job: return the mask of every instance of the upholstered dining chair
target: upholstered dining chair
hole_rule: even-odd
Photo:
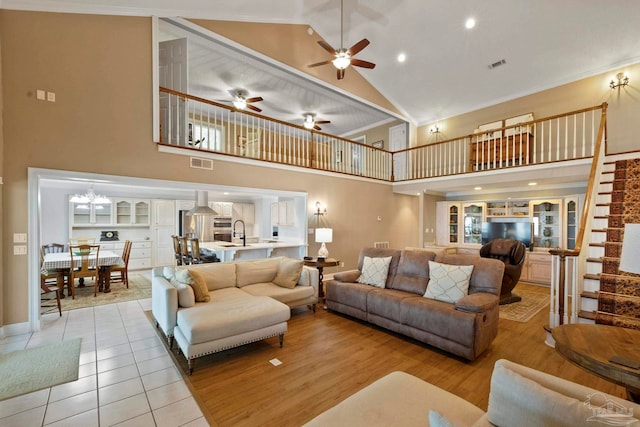
[[[521,301],[521,297],[511,292],[517,284],[521,274],[525,259],[526,251],[526,246],[518,240],[498,238],[490,241],[481,247],[480,252],[481,257],[497,259],[505,263],[505,267],[500,296],[500,305]]]
[[[128,264],[132,247],[132,241],[126,240],[122,255],[123,263],[118,265],[111,266],[110,271],[112,276],[111,278],[111,282],[123,282],[126,286],[126,288],[129,288],[128,271]]]
[[[86,278],[91,277],[94,281],[94,297],[97,296],[97,290],[99,282],[98,277],[98,262],[100,246],[98,245],[70,245],[70,251],[71,263],[72,267],[70,270],[68,284],[72,297],[72,299],[75,299],[75,287],[74,283],[76,278]],[[74,268],[75,264],[78,259],[80,260],[80,266]]]

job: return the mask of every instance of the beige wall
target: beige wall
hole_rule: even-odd
[[[363,135],[367,136],[366,137],[366,144],[370,145],[374,142],[383,140],[383,149],[389,150],[389,128],[406,123],[399,120],[397,120],[390,123],[372,128],[362,132],[357,132],[344,137],[347,139],[352,139],[357,138]]]
[[[608,142],[607,149],[609,153],[626,152],[638,149],[637,135],[640,134],[640,123],[637,119],[640,112],[640,64],[621,68],[621,69],[591,77],[493,106],[439,121],[438,126],[443,129],[437,140],[449,139],[471,134],[479,125],[533,112],[534,118],[538,119],[598,105],[608,102],[607,121]],[[619,71],[626,71],[630,78],[630,85],[618,91],[609,89],[609,81]],[[435,123],[431,123],[417,128],[417,140],[419,145],[434,143],[436,138],[428,131]]]
[[[2,42],[2,105],[4,109],[3,192],[4,203],[2,232],[6,237],[18,232],[27,232],[27,168],[32,167],[80,171],[129,176],[308,192],[310,204],[318,200],[327,206],[334,233],[334,242],[329,245],[330,254],[345,262],[345,268],[355,266],[359,249],[376,241],[392,241],[397,247],[415,243],[415,220],[417,205],[414,199],[394,195],[389,185],[343,178],[215,161],[213,172],[188,168],[188,157],[159,153],[152,139],[151,19],[144,18],[6,11],[0,11],[0,38]],[[3,238],[2,279],[6,285],[2,290],[2,325],[25,322],[28,314],[27,257],[13,255],[11,241]],[[56,103],[35,99],[36,88],[56,92]],[[310,253],[317,252],[319,246],[314,243],[309,248]],[[384,221],[376,221],[379,214]]]

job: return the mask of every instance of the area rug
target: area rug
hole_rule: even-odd
[[[51,387],[78,379],[79,360],[81,344],[81,338],[75,338],[70,340],[8,353],[0,354],[0,379],[0,401],[13,397]]]
[[[87,280],[87,286],[81,288],[75,287],[75,299],[66,296],[61,302],[62,311],[108,304],[116,303],[133,300],[151,298],[151,281],[146,277],[140,274],[129,274],[129,289],[122,282],[111,283],[111,292],[106,294],[98,291],[96,298],[94,295],[93,280]],[[43,314],[48,313],[57,312],[57,308],[53,300],[53,306],[43,310]],[[52,297],[55,298],[54,293]]]
[[[522,297],[521,301],[514,303],[499,306],[499,318],[526,323],[540,311],[545,307],[549,305],[549,295],[545,293],[532,292],[527,290],[521,290],[515,289],[514,293]]]

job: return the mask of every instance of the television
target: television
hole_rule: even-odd
[[[501,238],[512,239],[521,241],[527,248],[531,248],[532,238],[532,222],[482,222],[482,244],[485,244],[494,239]]]

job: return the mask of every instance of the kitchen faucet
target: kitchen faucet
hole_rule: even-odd
[[[242,227],[242,237],[241,237],[243,244],[243,246],[246,246],[246,232],[245,225],[244,221],[239,219],[240,220],[236,220],[233,224],[233,237],[236,237],[238,233],[236,231],[236,225],[239,221],[241,223]]]

